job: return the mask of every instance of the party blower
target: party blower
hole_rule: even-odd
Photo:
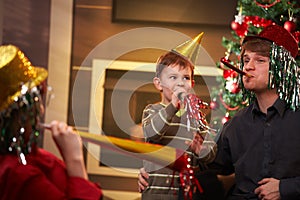
[[[192,200],[192,194],[195,190],[193,189],[198,189],[201,194],[203,190],[198,180],[194,176],[194,171],[191,167],[190,162],[190,158],[187,153],[182,150],[167,146],[136,141],[98,134],[94,134],[86,132],[75,130],[81,137],[83,141],[89,142],[111,150],[117,152],[134,157],[144,160],[147,160],[169,168],[179,172],[180,178],[180,183],[183,188],[190,188],[187,195],[185,196],[185,200]],[[46,129],[50,129],[50,124],[39,124]]]
[[[252,75],[247,73],[234,66],[231,64],[229,63],[231,62],[228,58],[224,57],[223,56],[220,60],[221,64],[222,63],[231,69],[242,75],[246,76],[250,78],[254,76]]]

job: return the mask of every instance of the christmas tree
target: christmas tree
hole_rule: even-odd
[[[244,37],[248,35],[257,35],[263,28],[272,24],[276,24],[281,26],[288,30],[295,37],[299,45],[300,35],[300,3],[295,1],[281,0],[238,0],[237,5],[237,12],[235,16],[235,20],[231,22],[232,36],[230,39],[223,37],[222,44],[226,49],[223,60],[224,62],[216,63],[223,71],[223,77],[218,77],[217,80],[220,84],[220,87],[212,89],[212,100],[209,107],[216,112],[219,112],[218,117],[213,118],[211,123],[214,128],[218,129],[236,113],[240,109],[248,105],[248,102],[244,101],[239,85],[239,80],[237,72],[229,68],[228,65],[229,65],[239,68],[239,64],[240,44]],[[296,59],[299,66],[300,62],[300,56],[298,52]]]

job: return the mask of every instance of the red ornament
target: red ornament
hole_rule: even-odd
[[[219,106],[218,102],[214,101],[211,101],[210,104],[210,108],[213,110],[215,110],[219,108]]]
[[[236,21],[232,21],[231,24],[232,31],[233,29],[239,37],[242,37],[246,35],[247,34],[248,24],[244,22],[241,23],[241,24]]]
[[[236,31],[237,30],[239,29],[240,25],[238,22],[234,21],[232,21],[231,26],[232,30]]]
[[[290,32],[293,32],[296,28],[296,24],[292,21],[286,21],[284,24],[284,28]]]
[[[231,69],[227,70],[223,70],[223,75],[224,79],[231,78],[236,78],[238,75],[238,73]]]
[[[261,25],[261,18],[258,16],[254,16],[254,19],[252,21],[252,25],[258,27],[262,26]]]
[[[226,114],[222,119],[222,124],[224,124],[231,119],[230,118],[228,111]]]
[[[248,28],[248,24],[243,22],[240,26],[236,31],[236,32],[239,37],[243,37],[247,34]]]
[[[272,24],[273,24],[272,20],[268,20],[264,18],[262,18],[258,16],[246,16],[245,19],[245,23],[251,24],[256,27],[266,27]]]
[[[239,85],[235,82],[233,83],[232,84],[229,90],[231,93],[236,94],[240,91]]]

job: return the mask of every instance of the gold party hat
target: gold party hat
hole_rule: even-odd
[[[187,41],[173,49],[171,50],[187,58],[191,63],[195,64],[196,60],[200,50],[200,44],[202,40],[202,38],[204,34],[204,32],[199,33],[196,37],[192,39]]]
[[[39,85],[47,78],[48,74],[46,69],[38,67],[32,66],[31,62],[28,59],[21,50],[17,47],[13,45],[2,45],[0,48],[0,111],[6,108],[13,102],[15,98],[21,95],[21,90],[24,85],[29,89]]]

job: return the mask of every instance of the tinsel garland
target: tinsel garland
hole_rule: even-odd
[[[269,82],[269,88],[277,88],[277,93],[279,94],[279,98],[285,101],[289,107],[293,110],[297,110],[299,107],[299,94],[300,86],[299,82],[300,74],[299,68],[295,60],[291,55],[289,51],[273,43],[271,47],[270,59]]]
[[[35,87],[30,90],[25,86],[23,84],[22,89],[22,95],[14,99],[14,102],[6,109],[0,112],[0,128],[1,132],[0,139],[0,154],[16,154],[22,164],[26,165],[27,164],[25,156],[31,152],[37,143],[38,138],[40,134],[37,124],[40,119],[40,114],[41,98],[39,90]],[[29,134],[28,131],[32,131]],[[30,125],[30,128],[27,127]]]
[[[197,128],[199,130],[197,130],[200,135],[204,140],[207,138],[216,138],[217,130],[213,128],[207,123],[205,114],[200,110],[204,109],[208,109],[209,107],[208,103],[207,103],[201,99],[201,98],[194,94],[187,94],[189,95],[185,96],[184,101],[185,109],[187,113],[187,130],[190,131],[191,124],[192,126]]]

